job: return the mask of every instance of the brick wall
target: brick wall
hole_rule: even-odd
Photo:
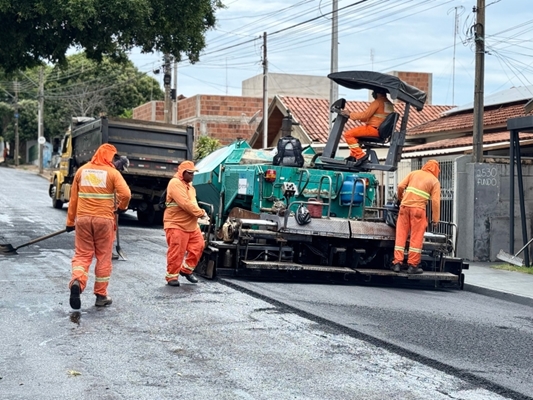
[[[255,130],[262,117],[262,111],[256,118],[254,122],[248,123],[257,112],[263,109],[262,98],[234,96],[202,95],[197,95],[182,100],[178,102],[178,124],[183,125],[194,125],[196,135],[207,135],[220,141],[223,145],[230,144],[238,138],[249,139]]]
[[[233,96],[201,95],[197,95],[178,101],[178,125],[192,125],[195,130],[195,136],[206,135],[218,139],[223,145],[230,144],[238,138],[249,139],[255,130],[262,117],[263,102],[262,98]],[[155,109],[156,121],[164,121],[164,101],[153,101],[140,106],[133,110],[133,118],[152,121],[152,116]],[[252,123],[248,123],[259,110],[260,112]]]
[[[133,119],[136,119],[148,121],[153,121],[164,122],[164,101],[153,101],[144,104],[133,109]]]
[[[393,71],[388,74],[396,76],[403,81],[427,93],[427,100],[426,104],[432,104],[432,73],[414,72]]]

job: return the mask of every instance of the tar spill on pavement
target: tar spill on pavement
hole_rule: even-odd
[[[70,314],[70,318],[71,322],[75,323],[80,326],[81,312],[77,311],[75,311]]]

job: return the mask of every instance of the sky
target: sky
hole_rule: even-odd
[[[473,10],[479,0],[338,0],[338,71],[371,70],[379,72],[404,71],[432,73],[432,103],[436,105],[465,105],[474,101],[475,60],[474,27],[476,16]],[[332,0],[272,0],[261,2],[254,0],[222,0],[226,8],[218,11],[216,28],[206,33],[207,46],[194,66],[185,60],[178,63],[177,92],[187,97],[199,94],[228,95],[241,96],[241,81],[263,73],[263,33],[267,33],[267,56],[269,73],[278,73],[326,76],[331,72],[331,21]],[[531,0],[485,0],[486,10],[485,16],[486,44],[484,95],[489,95],[513,87],[533,85],[533,9]],[[162,74],[156,75],[152,71],[162,66],[162,54],[144,54],[134,51],[129,57],[139,69],[154,77],[162,84]],[[367,100],[369,94],[339,87],[339,96],[351,100]]]

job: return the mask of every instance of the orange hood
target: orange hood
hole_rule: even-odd
[[[114,168],[113,159],[117,151],[115,147],[110,144],[106,143],[101,145],[91,159],[91,163],[95,165],[109,166]]]
[[[187,160],[182,162],[181,162],[178,167],[177,174],[178,179],[183,180],[183,172],[187,170],[198,171],[192,161]]]
[[[435,176],[437,179],[440,172],[440,170],[439,163],[435,160],[429,160],[422,168],[423,171],[429,172]]]

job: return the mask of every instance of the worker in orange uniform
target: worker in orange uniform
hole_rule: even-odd
[[[117,152],[115,146],[108,144],[103,144],[97,150],[90,162],[79,168],[75,175],[72,185],[66,224],[67,232],[75,230],[75,253],[72,259],[72,276],[69,284],[70,292],[70,306],[74,309],[80,309],[81,305],[80,295],[84,290],[87,284],[90,265],[96,256],[94,292],[96,296],[95,306],[99,307],[110,305],[113,301],[108,295],[107,289],[112,270],[112,250],[116,227],[116,212],[126,211],[131,197],[131,192],[120,172],[114,167],[113,158]]]
[[[346,115],[352,120],[358,120],[365,124],[352,128],[345,132],[344,137],[347,144],[350,150],[350,156],[345,160],[355,162],[357,167],[368,160],[368,155],[360,147],[358,138],[363,137],[379,137],[378,129],[381,124],[390,113],[394,112],[393,104],[389,101],[386,95],[386,91],[382,89],[376,89],[371,93],[374,100],[364,112],[352,112]]]
[[[424,273],[420,265],[424,234],[427,228],[426,205],[431,198],[432,208],[432,223],[435,228],[440,218],[440,184],[438,177],[440,170],[438,162],[430,159],[420,170],[412,171],[398,184],[397,196],[400,203],[400,208],[396,226],[396,232],[393,267],[393,272],[400,272],[404,259],[404,252],[409,233],[408,271],[409,274],[419,274]]]
[[[166,281],[169,286],[180,286],[178,279],[181,274],[191,283],[197,283],[198,279],[192,274],[199,261],[204,248],[204,240],[198,222],[198,218],[207,218],[206,211],[199,207],[196,198],[196,191],[192,184],[194,172],[198,171],[192,161],[183,161],[179,166],[177,172],[169,182],[167,189],[166,206],[163,220],[168,248],[167,253],[167,266]]]

